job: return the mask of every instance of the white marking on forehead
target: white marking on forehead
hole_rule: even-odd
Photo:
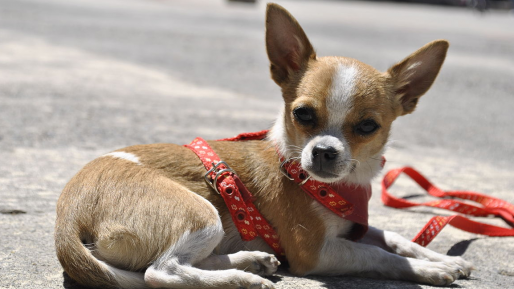
[[[358,71],[356,67],[340,64],[336,70],[332,80],[332,87],[327,102],[327,106],[329,115],[328,120],[328,127],[341,127],[347,114],[349,109],[353,104],[353,99],[352,97],[355,92]]]
[[[142,164],[139,162],[139,158],[135,155],[131,153],[123,152],[113,152],[103,155],[103,157],[108,156],[110,156],[116,158],[122,159],[133,162],[139,165]]]

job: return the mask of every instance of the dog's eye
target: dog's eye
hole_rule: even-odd
[[[355,131],[356,133],[364,136],[369,135],[376,131],[380,126],[373,120],[364,120],[355,126]]]
[[[305,107],[300,107],[293,110],[293,114],[296,120],[302,124],[305,125],[310,125],[315,123],[316,117],[314,112],[311,108]]]

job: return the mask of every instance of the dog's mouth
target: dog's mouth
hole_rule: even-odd
[[[350,173],[351,173],[353,166],[344,166],[344,169],[336,171],[332,170],[322,169],[315,169],[311,167],[305,167],[302,162],[302,167],[311,177],[312,178],[318,181],[325,183],[336,183],[342,181],[342,179]]]
[[[303,157],[301,163],[303,169],[314,179],[321,182],[328,183],[337,183],[342,181],[342,180],[356,169],[356,164],[350,160],[343,159],[338,157],[335,161],[330,163],[317,161],[312,158],[307,160],[306,161]]]
[[[335,182],[342,178],[339,175],[331,172],[321,171],[317,171],[313,172],[308,170],[306,170],[312,178],[322,182],[330,183]]]

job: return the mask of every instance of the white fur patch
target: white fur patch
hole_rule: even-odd
[[[188,231],[184,232],[177,242],[169,248],[146,270],[144,279],[149,286],[153,288],[207,288],[207,284],[211,283],[229,283],[224,281],[230,278],[224,271],[205,271],[191,266],[191,265],[207,258],[213,251],[223,237],[223,227],[220,219],[217,224],[205,227],[193,232]]]
[[[206,258],[211,254],[222,239],[224,234],[221,220],[220,218],[216,224],[205,227],[193,232],[188,231],[184,232],[177,242],[165,251],[152,265],[155,269],[164,271],[169,264],[168,261],[175,258],[180,260],[180,262],[189,265],[194,264]]]
[[[341,128],[349,108],[351,108],[353,104],[353,96],[355,92],[355,88],[358,74],[357,68],[353,66],[348,66],[340,64],[333,77],[331,91],[326,103],[329,114],[329,121],[328,126],[329,128],[334,127]]]
[[[285,109],[283,106],[278,117],[270,131],[267,136],[269,140],[273,142],[276,146],[281,155],[287,158],[293,157],[288,149],[289,144],[287,143],[288,139],[286,133],[285,126],[284,121],[285,123]]]
[[[123,152],[113,152],[103,155],[103,157],[110,156],[116,158],[123,159],[129,161],[130,161],[139,165],[141,165],[141,164],[138,157],[135,155],[131,153]]]

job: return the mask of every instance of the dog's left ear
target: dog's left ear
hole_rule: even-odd
[[[392,66],[387,72],[389,80],[390,81],[397,99],[400,103],[401,109],[400,115],[408,114],[413,112],[420,97],[428,91],[437,76],[444,61],[449,44],[446,40],[437,40],[427,44],[400,62]]]

